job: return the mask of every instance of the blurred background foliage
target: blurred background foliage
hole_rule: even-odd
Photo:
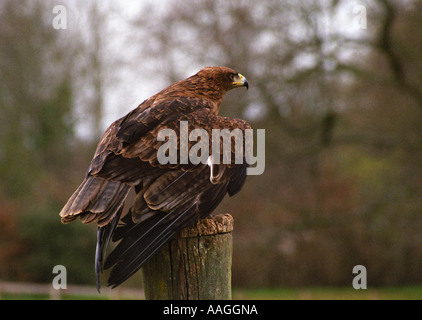
[[[147,1],[66,1],[67,30],[57,30],[52,27],[54,1],[28,0],[3,0],[0,5],[0,280],[51,281],[53,265],[63,264],[68,268],[69,282],[94,284],[93,259],[95,243],[95,226],[85,226],[77,222],[65,226],[60,223],[59,212],[84,175],[102,132],[110,123],[168,84],[188,76],[207,65],[228,65],[246,76],[251,84],[247,94],[241,90],[227,94],[220,114],[247,119],[255,129],[266,129],[266,170],[262,176],[249,176],[243,192],[231,199],[226,199],[216,212],[230,212],[235,218],[233,272],[233,286],[351,286],[353,266],[360,264],[368,268],[368,284],[372,286],[422,284],[422,20],[422,2],[415,0],[350,1],[346,0],[256,1]],[[355,8],[366,8],[367,28],[362,28],[364,21]]]

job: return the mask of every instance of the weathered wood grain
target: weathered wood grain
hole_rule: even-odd
[[[182,300],[231,299],[231,276],[233,219],[231,215],[226,214],[204,219],[185,229],[148,262],[143,268],[145,296],[150,300],[165,300],[169,299]]]

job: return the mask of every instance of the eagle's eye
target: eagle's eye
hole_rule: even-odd
[[[234,81],[236,76],[238,75],[236,74],[231,73],[229,76],[230,78],[230,80]]]

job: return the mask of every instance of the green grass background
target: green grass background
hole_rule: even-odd
[[[422,287],[416,286],[409,286],[407,287],[391,287],[369,288],[365,290],[356,290],[352,288],[328,288],[323,287],[319,288],[277,288],[233,289],[233,300],[422,300]],[[40,294],[36,295],[12,294],[3,293],[0,297],[3,300],[40,300],[49,299],[49,295]],[[115,299],[115,297],[104,295],[91,295],[87,296],[79,295],[67,295],[64,291],[60,298],[64,300],[102,300]],[[131,299],[131,297],[119,297],[122,299]]]

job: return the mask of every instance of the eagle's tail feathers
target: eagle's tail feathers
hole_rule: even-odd
[[[196,200],[183,208],[183,211],[165,213],[158,212],[150,218],[140,223],[136,224],[130,219],[125,220],[125,225],[116,229],[116,233],[120,232],[121,240],[117,246],[106,259],[104,266],[105,269],[112,267],[108,281],[108,285],[114,288],[126,280],[144,265],[148,259],[172,238],[175,234],[188,225],[192,223],[198,218],[195,213],[196,207]]]

